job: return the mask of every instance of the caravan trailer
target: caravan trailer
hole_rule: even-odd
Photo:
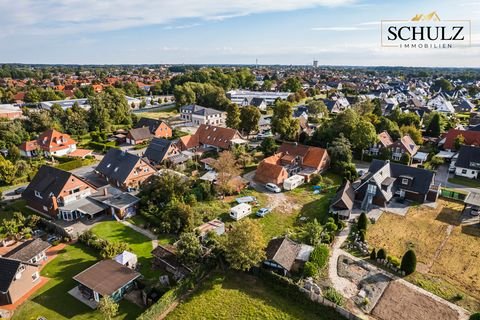
[[[305,177],[300,175],[294,175],[284,180],[283,187],[286,190],[292,190],[299,186],[303,184],[305,180]]]
[[[252,210],[251,206],[249,204],[245,203],[241,203],[241,204],[231,208],[230,213],[230,217],[235,220],[237,221],[251,214]]]

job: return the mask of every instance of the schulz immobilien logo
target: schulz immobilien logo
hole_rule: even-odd
[[[394,47],[406,49],[445,49],[471,46],[471,20],[441,20],[436,12],[432,12],[428,14],[416,14],[411,20],[381,20],[381,47]]]

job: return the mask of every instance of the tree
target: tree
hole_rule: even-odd
[[[227,108],[226,126],[233,129],[239,129],[240,125],[240,112],[239,107],[235,104],[230,104]]]
[[[0,184],[4,184],[7,185],[12,183],[12,182],[15,178],[17,172],[17,168],[11,161],[6,159],[2,156],[0,154]]]
[[[387,118],[382,116],[383,117],[380,117],[378,122],[376,126],[377,133],[380,133],[384,131],[387,131],[394,141],[401,137],[401,132],[399,127],[397,123]]]
[[[400,129],[403,135],[409,135],[412,139],[417,145],[421,145],[423,143],[422,134],[420,130],[416,127],[412,125],[408,125],[410,126],[402,126]]]
[[[261,151],[263,152],[264,156],[270,156],[274,154],[277,149],[277,145],[274,138],[270,137],[266,137],[262,142],[260,146]]]
[[[240,126],[241,130],[249,135],[252,131],[258,131],[258,123],[260,119],[261,115],[261,114],[258,108],[254,106],[246,106],[241,109],[240,116],[240,121],[241,119]]]
[[[366,216],[365,212],[362,212],[359,217],[357,224],[357,225],[358,230],[367,230],[368,220],[367,216]]]
[[[273,132],[280,134],[281,138],[287,140],[292,141],[296,139],[300,129],[298,120],[293,118],[293,111],[291,105],[287,102],[284,101],[277,103],[273,110],[273,114],[271,122],[271,127]]]
[[[176,247],[178,256],[181,262],[189,266],[194,265],[198,260],[201,254],[201,245],[198,236],[193,232],[188,232],[181,234]]]
[[[232,231],[228,232],[223,245],[226,260],[229,262],[230,266],[234,269],[245,271],[261,262],[265,257],[265,249],[266,245],[263,236],[261,228],[256,221],[249,219],[244,219],[237,223],[234,227]]]
[[[457,150],[457,152],[464,143],[465,145],[465,137],[461,134],[460,134],[455,137],[454,144],[455,150]]]
[[[369,122],[365,120],[361,120],[353,130],[351,139],[353,146],[357,149],[361,151],[361,158],[363,161],[363,150],[374,144],[377,140],[377,136],[374,125]]]
[[[446,80],[448,79],[441,78],[436,80],[435,81],[432,87],[436,91],[442,90],[443,91],[450,91],[454,89],[454,88],[450,81]]]
[[[287,79],[284,85],[284,89],[290,92],[295,92],[299,91],[302,87],[302,85],[300,81],[297,77],[292,77]]]
[[[350,141],[342,134],[337,138],[335,138],[331,144],[328,149],[328,153],[330,156],[332,164],[334,165],[341,162],[350,163],[352,162],[353,158]]]
[[[119,305],[109,296],[103,296],[100,300],[98,305],[98,309],[105,319],[110,320],[117,315],[119,307]]]
[[[441,133],[441,119],[439,113],[435,112],[435,113],[431,119],[426,130],[426,135],[430,137],[439,137]]]
[[[370,255],[370,259],[372,260],[376,260],[377,258],[377,256],[375,248],[374,247]]]
[[[385,249],[381,248],[378,252],[377,255],[377,259],[385,260],[387,257],[387,253]]]
[[[236,177],[240,174],[240,170],[237,163],[236,159],[231,151],[223,151],[215,163],[211,166],[216,170],[217,174],[217,186],[220,192],[224,194],[228,194],[234,192],[233,187],[231,183],[232,178]]]
[[[402,258],[401,265],[401,270],[405,272],[406,275],[412,274],[416,269],[416,256],[414,251],[410,249],[406,252]]]
[[[328,110],[324,102],[320,100],[312,100],[307,103],[307,106],[308,114],[314,117],[322,116],[328,114]]]
[[[480,312],[479,312],[472,314],[469,318],[469,320],[480,320]]]
[[[308,222],[304,227],[303,231],[305,240],[308,244],[315,246],[321,243],[323,227],[315,218],[312,222]]]

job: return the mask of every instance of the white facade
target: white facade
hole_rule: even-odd
[[[458,167],[456,167],[455,171],[455,175],[472,179],[475,179],[479,178],[479,170],[470,169]]]
[[[243,203],[231,208],[230,213],[230,217],[235,220],[237,221],[251,214],[252,213],[252,209],[250,205],[245,203]]]
[[[303,184],[305,180],[305,177],[300,175],[294,175],[284,180],[283,184],[283,188],[286,190],[292,190]]]

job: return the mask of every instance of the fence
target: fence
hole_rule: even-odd
[[[441,188],[440,195],[441,197],[458,201],[464,201],[468,194],[464,192],[453,189]]]

